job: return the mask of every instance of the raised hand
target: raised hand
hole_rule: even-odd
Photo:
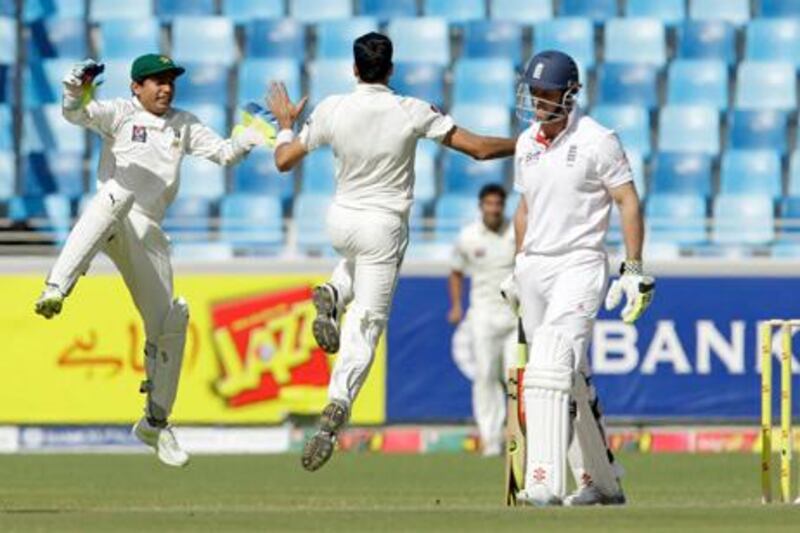
[[[293,104],[289,97],[284,84],[281,82],[272,82],[269,95],[267,99],[267,105],[278,123],[281,129],[291,129],[296,121],[302,113],[307,101],[307,97],[303,97],[297,104]]]

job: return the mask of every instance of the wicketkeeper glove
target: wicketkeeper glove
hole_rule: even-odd
[[[267,110],[255,102],[248,102],[241,110],[241,122],[233,127],[232,136],[240,144],[249,149],[261,145],[271,148],[275,147],[275,142],[277,131],[272,114]]]
[[[625,323],[632,324],[641,316],[650,304],[654,296],[655,290],[655,281],[653,277],[643,274],[642,263],[637,261],[628,261],[622,263],[620,270],[620,278],[613,281],[606,297],[605,306],[607,310],[611,310],[620,304],[624,292],[627,302],[619,315]]]
[[[515,278],[513,273],[511,273],[502,281],[499,287],[501,295],[511,308],[514,313],[517,314],[519,307],[519,297]]]
[[[70,71],[63,79],[65,108],[74,109],[85,106],[93,98],[96,87],[102,84],[102,79],[98,77],[104,72],[105,67],[103,63],[99,63],[92,59],[86,59],[74,65]]]

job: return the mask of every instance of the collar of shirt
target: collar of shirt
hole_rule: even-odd
[[[553,139],[551,140],[546,139],[541,133],[541,124],[538,125],[533,135],[534,142],[544,147],[545,150],[554,146],[567,136],[575,127],[579,119],[582,115],[580,108],[576,106],[572,110],[568,116],[566,127]]]
[[[152,126],[161,129],[165,127],[169,119],[173,117],[175,113],[174,109],[171,109],[162,116],[155,115],[146,110],[136,96],[132,96],[131,99],[133,104],[137,111],[141,111],[144,119],[145,125]]]
[[[484,234],[494,235],[501,236],[503,235],[508,226],[509,221],[505,217],[500,227],[496,232],[487,227],[482,218],[480,221],[480,231]]]
[[[378,83],[370,83],[358,82],[355,88],[355,92],[366,93],[390,93],[394,91],[386,85]]]

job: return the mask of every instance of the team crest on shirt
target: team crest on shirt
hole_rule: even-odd
[[[486,253],[486,249],[484,248],[477,248],[474,252],[474,254],[475,258],[479,259],[485,257]]]
[[[147,132],[145,126],[141,126],[133,125],[132,129],[132,133],[131,142],[147,143]]]
[[[569,145],[569,147],[566,158],[566,167],[573,167],[577,159],[577,145]]]

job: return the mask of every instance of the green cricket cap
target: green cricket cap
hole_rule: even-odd
[[[166,72],[174,72],[178,77],[185,72],[184,68],[175,64],[172,59],[167,56],[158,54],[146,54],[137,58],[133,63],[131,67],[131,79],[135,81],[140,81],[148,77]]]

